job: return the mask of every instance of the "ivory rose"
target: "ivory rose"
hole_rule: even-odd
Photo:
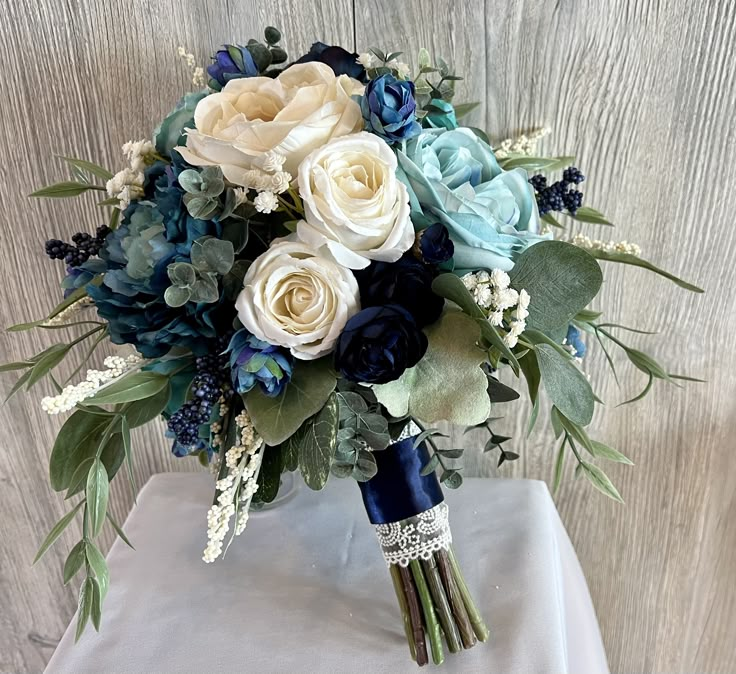
[[[298,175],[299,191],[304,203],[305,221],[298,223],[297,232],[299,238],[316,248],[326,246],[336,261],[352,269],[366,268],[372,260],[394,262],[413,245],[415,238],[414,229],[410,219],[410,208],[407,188],[396,178],[397,160],[395,154],[385,142],[373,134],[362,132],[357,134],[335,139],[308,155],[301,164]]]
[[[197,105],[194,116],[195,129],[188,129],[186,147],[175,148],[186,161],[195,166],[219,165],[226,179],[232,183],[246,186],[246,171],[261,168],[267,151],[273,151],[286,157],[283,170],[295,175],[301,161],[310,152],[333,138],[357,132],[363,125],[360,107],[350,96],[362,93],[364,86],[346,75],[336,76],[330,67],[322,63],[295,64],[276,77],[251,77],[231,80],[218,92],[205,97]]]
[[[335,343],[348,319],[360,310],[358,284],[349,270],[322,256],[292,235],[274,241],[269,249],[255,260],[244,277],[244,287],[236,301],[238,316],[244,327],[260,340],[289,349],[294,357],[304,360],[315,359],[332,351]]]

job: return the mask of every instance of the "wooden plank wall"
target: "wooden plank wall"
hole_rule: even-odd
[[[641,271],[608,267],[600,308],[621,322],[664,332],[662,336],[631,338],[674,369],[709,380],[683,389],[659,384],[644,402],[624,409],[614,407],[643,382],[621,361],[627,380],[620,391],[611,380],[595,347],[585,365],[608,409],[595,420],[596,436],[632,456],[637,467],[613,466],[609,471],[628,503],[617,507],[568,475],[556,501],[588,577],[613,672],[733,672],[736,668],[736,563],[736,381],[734,374],[736,315],[732,289],[736,278],[736,237],[731,210],[736,185],[734,107],[735,3],[656,0],[526,2],[522,0],[357,0],[301,1],[89,0],[79,3],[3,0],[0,33],[0,252],[4,274],[0,289],[0,322],[4,325],[41,316],[52,305],[62,268],[43,259],[43,240],[99,224],[93,203],[28,202],[24,194],[63,175],[53,154],[74,154],[116,168],[122,143],[145,136],[188,86],[189,75],[175,53],[182,44],[204,62],[218,44],[258,36],[269,22],[282,27],[290,54],[302,53],[315,38],[352,47],[404,48],[411,56],[422,46],[451,61],[464,77],[459,97],[483,102],[470,120],[496,138],[545,124],[553,129],[545,150],[574,153],[587,176],[586,196],[617,222],[615,231],[590,228],[591,235],[637,241],[649,258],[708,288],[707,296],[695,297]],[[64,503],[46,485],[47,455],[62,419],[46,417],[39,409],[42,385],[29,396],[15,398],[0,413],[0,672],[39,672],[74,612],[76,588],[59,586],[65,550],[80,536],[74,525],[38,569],[28,568],[39,540],[64,511]],[[469,453],[466,474],[550,478],[553,450],[544,427],[525,439],[525,407],[508,407],[498,429],[511,436],[523,459],[497,472],[493,457]],[[192,463],[172,459],[158,426],[136,433],[136,476],[139,484],[158,471],[195,469]],[[2,360],[16,359],[48,346],[49,334],[0,335]],[[114,514],[122,520],[133,501],[125,483],[115,486]],[[0,395],[10,390],[12,376],[0,379]],[[468,437],[467,446],[481,445],[481,437]]]

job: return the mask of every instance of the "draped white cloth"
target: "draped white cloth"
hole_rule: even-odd
[[[213,482],[209,474],[157,474],[145,485],[124,528],[136,551],[117,540],[108,557],[112,583],[105,602],[100,635],[89,627],[75,647],[73,621],[47,667],[47,674],[119,674],[272,672],[393,674],[418,671],[409,654],[393,587],[372,526],[368,522],[355,482],[331,479],[323,493],[313,493],[302,484],[295,498],[273,509],[253,514],[243,535],[234,541],[225,559],[209,565],[200,560],[206,541],[206,513],[212,498]],[[580,565],[544,483],[530,480],[468,479],[459,491],[447,491],[455,549],[467,582],[492,634],[488,642],[456,655],[447,654],[442,672],[495,672],[501,674],[608,674],[608,669],[596,617]]]

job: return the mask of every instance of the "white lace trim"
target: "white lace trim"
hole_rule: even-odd
[[[393,441],[394,443],[402,441],[405,439],[418,435],[421,431],[421,430],[411,419],[404,427],[400,435]]]
[[[419,559],[429,559],[435,551],[449,549],[452,539],[449,523],[449,510],[447,504],[443,502],[434,507],[415,516],[393,523],[375,525],[376,533],[387,565],[397,565],[407,567],[411,561]]]

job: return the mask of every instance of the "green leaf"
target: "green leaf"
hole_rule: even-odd
[[[63,343],[53,345],[44,351],[36,361],[32,369],[25,388],[29,389],[36,383],[46,375],[62,361],[71,349],[71,345]]]
[[[78,641],[82,634],[90,617],[92,607],[94,590],[94,578],[87,577],[80,589],[78,605],[77,622],[75,637],[75,643]]]
[[[509,275],[511,279],[511,287],[518,291],[524,289],[530,294],[529,316],[526,322],[528,328],[549,331],[567,324],[575,315],[586,307],[599,291],[602,283],[602,274],[599,266],[593,257],[578,247],[561,241],[543,241],[526,249],[519,257]]]
[[[91,175],[101,179],[107,181],[113,178],[113,173],[102,167],[92,162],[87,161],[70,157],[60,156],[58,157],[72,166]]]
[[[118,523],[113,519],[112,515],[108,512],[106,515],[107,518],[119,537],[122,539],[127,546],[134,550],[135,548],[124,533],[122,529]]]
[[[76,289],[53,309],[46,320],[48,320],[56,316],[70,306],[88,295],[85,285]]]
[[[92,541],[88,541],[86,547],[86,558],[90,566],[94,572],[100,587],[101,597],[104,601],[109,585],[109,570],[105,559],[100,550],[96,547]]]
[[[454,108],[456,119],[460,119],[465,116],[466,116],[474,110],[480,106],[480,102],[475,101],[477,102],[473,102],[455,105]]]
[[[32,371],[33,370],[29,369],[19,377],[19,378],[15,383],[6,397],[4,402],[7,403],[26,383],[31,375]]]
[[[391,416],[396,417],[412,416],[431,423],[442,420],[468,426],[484,422],[490,414],[490,401],[487,394],[487,378],[480,366],[485,360],[484,352],[476,346],[481,332],[473,320],[456,310],[449,310],[444,313],[437,322],[425,329],[429,344],[426,354],[415,367],[407,369],[397,380],[384,384],[372,386],[378,401],[385,406]]]
[[[561,412],[555,408],[553,408],[553,418],[555,418],[573,440],[577,441],[581,445],[592,455],[594,454],[592,442],[587,433],[582,427],[568,418]]]
[[[510,402],[520,398],[519,392],[503,384],[494,377],[489,375],[488,378],[488,386],[487,391],[492,404]]]
[[[104,431],[113,415],[104,415],[78,410],[72,414],[62,427],[57,436],[50,458],[50,480],[52,488],[56,491],[62,491],[70,487],[71,479],[78,467],[83,461],[91,456],[95,456],[98,445]]]
[[[131,448],[131,437],[130,428],[126,417],[123,415],[121,422],[121,432],[127,470],[129,482],[134,495],[137,494],[137,489],[133,471]]]
[[[11,362],[1,365],[0,366],[0,372],[5,372],[17,370],[26,368],[30,367],[34,365],[33,361],[20,361],[18,362]]]
[[[268,445],[273,446],[279,445],[299,429],[304,421],[322,409],[336,385],[336,376],[330,365],[330,359],[322,359],[314,361],[300,361],[295,364],[292,378],[281,395],[277,397],[269,397],[262,393],[258,386],[244,396],[245,404],[256,430]]]
[[[84,500],[75,506],[72,510],[61,518],[55,525],[44,540],[39,549],[32,563],[36,564],[43,556],[47,551],[58,539],[66,528],[71,522],[84,503]]]
[[[528,171],[545,171],[550,172],[562,169],[574,163],[575,157],[571,156],[549,157],[538,157],[522,155],[517,155],[500,161],[504,170],[510,170],[516,168],[522,168]]]
[[[572,218],[578,221],[588,223],[613,226],[612,224],[600,211],[588,206],[583,206],[577,209],[575,215],[569,214]]]
[[[553,496],[558,491],[561,481],[564,464],[564,455],[567,439],[563,437],[563,440],[558,451],[557,457],[555,462],[553,483],[552,492]]]
[[[195,240],[191,249],[191,260],[195,268],[201,271],[208,271],[215,272],[221,275],[225,274],[232,268],[234,261],[234,245],[229,241],[215,238],[215,237],[206,236]]]
[[[65,198],[74,197],[90,190],[105,190],[104,187],[73,181],[64,181],[40,189],[30,194],[29,197],[38,198]]]
[[[86,488],[87,515],[89,524],[93,537],[97,536],[101,530],[105,519],[109,495],[109,481],[107,472],[104,465],[100,459],[95,459],[89,471]]]
[[[462,484],[463,480],[462,475],[456,470],[448,470],[442,475],[440,479],[442,484],[446,486],[451,489],[455,489],[459,488]]]
[[[704,290],[675,276],[672,274],[637,256],[626,253],[616,252],[609,252],[595,249],[590,251],[590,254],[597,259],[601,260],[621,263],[639,267],[653,272],[673,282],[681,288],[697,293],[703,293]]]
[[[421,469],[420,474],[422,476],[426,476],[434,472],[440,463],[440,459],[439,455],[435,453],[431,457],[425,466]]]
[[[543,384],[553,403],[567,418],[583,426],[589,424],[592,418],[595,403],[593,392],[587,379],[571,361],[561,356],[557,351],[547,344],[535,345],[535,351]]]
[[[262,461],[258,476],[258,488],[254,496],[255,502],[270,503],[275,499],[278,493],[280,486],[280,481],[283,465],[283,453],[282,446],[275,447],[266,447],[262,450],[263,454]]]
[[[378,469],[377,464],[372,452],[365,449],[360,449],[357,454],[357,459],[352,471],[352,477],[359,482],[366,482],[376,475]]]
[[[63,581],[64,585],[68,584],[73,577],[77,574],[84,564],[86,557],[85,548],[86,544],[84,540],[80,540],[71,550],[65,562],[63,572]]]
[[[267,26],[264,31],[264,35],[266,42],[270,45],[274,45],[278,43],[281,39],[281,32],[276,28],[272,26]]]
[[[171,285],[164,291],[164,299],[167,305],[173,308],[177,308],[185,305],[192,297],[192,291],[190,288],[180,287],[175,285]]]
[[[541,220],[547,224],[553,227],[557,228],[564,229],[564,226],[558,221],[549,213],[545,213],[547,214],[541,216]]]
[[[314,490],[320,490],[325,486],[330,472],[330,466],[335,450],[338,425],[338,403],[336,395],[332,394],[318,414],[309,421],[300,445],[299,456],[299,468],[306,485]]]
[[[167,274],[172,283],[176,286],[181,287],[187,287],[193,285],[196,280],[196,271],[193,265],[185,262],[175,262],[167,265]]]
[[[283,452],[282,456],[285,470],[294,472],[293,471],[297,470],[299,457],[300,447],[304,433],[307,428],[303,427],[297,431],[282,444]]]
[[[97,579],[92,579],[92,601],[90,610],[91,620],[96,631],[99,632],[101,620],[101,608],[103,597],[103,592]]]
[[[191,295],[190,299],[192,302],[215,303],[219,298],[219,291],[216,276],[211,272],[201,272],[199,277],[191,289]]]
[[[197,196],[190,194],[184,194],[183,201],[189,213],[193,218],[205,220],[209,220],[215,216],[220,204],[218,199],[213,197]]]
[[[103,388],[94,395],[83,402],[84,405],[101,405],[125,403],[150,398],[166,388],[169,382],[168,376],[152,371],[142,371],[128,374]]]
[[[124,414],[131,429],[145,424],[159,416],[167,406],[171,395],[171,385],[167,380],[167,384],[157,393],[152,396],[130,403],[125,407]]]
[[[514,355],[503,341],[498,332],[490,323],[461,280],[453,273],[440,274],[433,282],[432,289],[434,293],[458,305],[463,312],[476,320],[481,330],[481,336],[489,344],[496,348],[509,362],[515,374],[519,374],[519,363]]]
[[[595,465],[585,462],[581,462],[582,469],[585,476],[591,483],[594,487],[612,499],[623,504],[623,499],[604,471]]]
[[[592,453],[596,458],[600,458],[628,465],[634,465],[630,459],[617,450],[597,441],[592,440],[591,443],[593,451]]]

